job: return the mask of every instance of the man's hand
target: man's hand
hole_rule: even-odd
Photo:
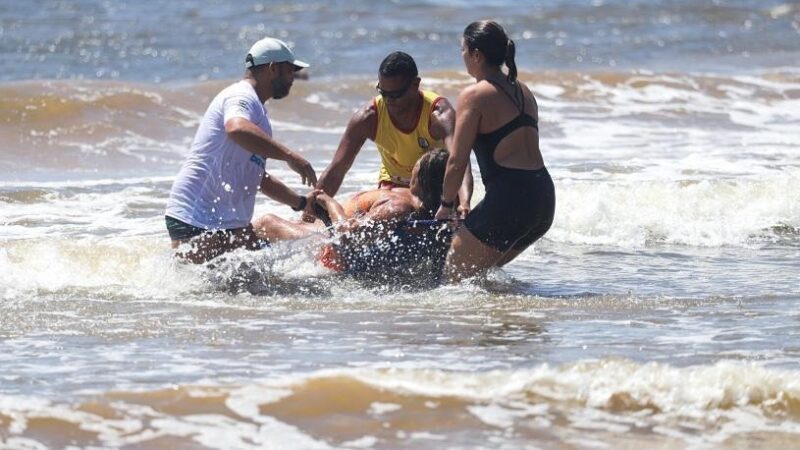
[[[317,219],[316,215],[314,211],[314,206],[316,203],[317,196],[323,193],[323,191],[316,189],[309,192],[306,196],[307,201],[304,209],[302,215],[302,221],[309,223],[313,223]]]
[[[291,169],[300,175],[302,179],[302,184],[313,187],[316,185],[317,181],[316,173],[310,163],[305,159],[298,155],[293,153],[287,163]]]

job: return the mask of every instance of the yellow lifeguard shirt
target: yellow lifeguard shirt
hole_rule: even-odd
[[[407,130],[399,129],[393,122],[388,112],[385,102],[381,96],[375,97],[374,103],[378,116],[377,128],[374,141],[382,159],[379,176],[379,182],[388,181],[398,184],[408,186],[410,182],[412,170],[419,158],[429,150],[443,146],[443,141],[434,139],[430,133],[430,116],[436,104],[442,97],[430,91],[422,91],[422,101],[416,125],[413,129]]]

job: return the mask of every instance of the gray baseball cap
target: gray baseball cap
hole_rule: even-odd
[[[298,69],[309,67],[308,63],[296,59],[292,50],[288,47],[286,43],[278,39],[267,37],[256,42],[250,49],[245,62],[245,68],[250,68],[256,66],[273,62],[277,63],[284,62],[288,62],[294,65]]]

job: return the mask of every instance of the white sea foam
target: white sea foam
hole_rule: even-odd
[[[321,127],[292,122],[287,122],[272,119],[271,122],[275,129],[285,131],[306,132],[326,135],[340,135],[344,132],[345,128],[344,126],[340,127]]]
[[[377,444],[378,440],[375,436],[364,436],[363,437],[350,441],[342,442],[342,448],[372,448]]]
[[[154,165],[165,162],[174,163],[176,155],[184,154],[189,146],[190,141],[171,142],[145,136],[129,130],[128,130],[98,142],[88,143],[68,139],[59,141],[61,145],[77,147],[82,153],[107,157],[114,155],[129,157],[141,162]]]
[[[720,246],[748,246],[759,239],[772,237],[771,228],[782,225],[800,228],[800,171],[794,169],[757,178],[722,179],[701,181],[659,180],[625,180],[602,182],[570,179],[571,173],[556,172],[557,196],[557,210],[554,226],[546,237],[559,242],[607,245],[633,248],[661,244],[674,244],[709,247]]]
[[[172,259],[167,243],[159,244],[149,239],[134,238],[126,239],[115,238],[110,240],[98,239],[40,239],[6,244],[5,248],[0,249],[0,298],[13,299],[25,292],[53,292],[78,288],[98,289],[117,295],[126,291],[135,296],[155,295],[160,297],[169,293],[190,290],[202,284],[202,277],[177,276],[181,269]]]
[[[69,188],[85,188],[111,186],[119,185],[123,187],[129,185],[170,182],[175,176],[149,176],[145,177],[133,177],[113,178],[103,177],[99,178],[77,179],[53,181],[17,181],[13,182],[5,181],[0,181],[0,188],[11,190],[11,188],[21,189],[34,188],[46,188],[50,189]]]
[[[681,368],[652,363],[641,364],[624,360],[609,359],[597,361],[584,361],[557,367],[543,365],[536,368],[467,373],[435,370],[377,369],[337,369],[262,381],[237,387],[186,387],[194,400],[228,398],[225,404],[248,419],[218,413],[170,414],[158,398],[163,396],[181,404],[184,394],[159,393],[150,406],[117,399],[106,404],[115,411],[113,420],[66,404],[31,398],[21,402],[22,397],[0,396],[0,413],[12,419],[8,427],[13,437],[26,437],[29,418],[54,418],[95,432],[106,445],[131,445],[162,436],[187,438],[214,448],[256,448],[260,446],[297,445],[307,448],[328,448],[324,442],[304,434],[323,425],[313,421],[315,416],[292,416],[309,429],[303,429],[272,417],[260,408],[276,401],[291,401],[294,395],[306,396],[306,383],[324,381],[328,390],[323,395],[335,394],[340,383],[361,382],[397,396],[398,401],[447,401],[446,412],[454,417],[467,412],[487,426],[513,434],[523,429],[558,430],[559,437],[568,441],[587,437],[578,433],[624,433],[634,429],[672,438],[685,444],[706,445],[754,432],[765,431],[800,435],[800,423],[794,420],[800,389],[797,373],[765,368],[758,365],[726,362]],[[373,401],[361,420],[377,415],[390,422],[386,415],[404,415],[399,405]],[[413,432],[417,439],[439,439],[422,423]],[[349,441],[359,447],[377,444],[373,436],[367,435]],[[337,408],[323,403],[316,408]]]
[[[326,93],[314,93],[305,97],[305,101],[311,104],[316,104],[321,106],[324,108],[336,111],[342,111],[345,109],[342,103],[337,101],[332,100],[330,94]]]
[[[391,403],[373,402],[370,406],[368,413],[374,415],[379,416],[388,413],[400,410],[402,406],[397,404]]]
[[[643,406],[657,406],[662,413],[686,414],[699,418],[712,411],[723,414],[726,408],[751,404],[768,408],[774,400],[786,399],[785,407],[791,407],[790,399],[800,398],[800,382],[793,372],[769,369],[752,364],[721,362],[713,365],[681,368],[654,363],[638,364],[627,360],[608,360],[584,362],[557,367],[542,366],[532,370],[494,371],[477,374],[450,373],[430,370],[416,371],[394,370],[361,372],[354,375],[359,379],[393,391],[437,397],[455,396],[482,402],[500,400],[504,402],[520,400],[525,395],[535,394],[552,401],[578,401],[590,407],[618,411],[634,411]],[[616,396],[623,394],[630,396],[628,404],[617,404]]]
[[[764,78],[742,77],[717,80],[713,77],[650,75],[643,74],[612,84],[587,76],[575,84],[583,94],[579,96],[562,95],[555,99],[545,95],[540,100],[541,140],[545,159],[553,166],[567,164],[627,166],[632,177],[678,179],[686,177],[686,170],[695,170],[711,178],[775,171],[782,167],[800,167],[800,154],[794,151],[800,144],[800,123],[792,112],[797,110],[796,83],[775,81]],[[684,167],[681,161],[688,161],[702,154],[714,158],[697,167]]]

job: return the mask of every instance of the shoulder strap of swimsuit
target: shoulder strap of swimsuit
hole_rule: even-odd
[[[515,91],[513,97],[502,85],[495,81],[487,78],[486,81],[493,85],[505,94],[520,111],[521,115],[525,113],[524,92],[522,95],[522,101],[517,96],[518,89],[521,93],[522,88],[515,84]]]

